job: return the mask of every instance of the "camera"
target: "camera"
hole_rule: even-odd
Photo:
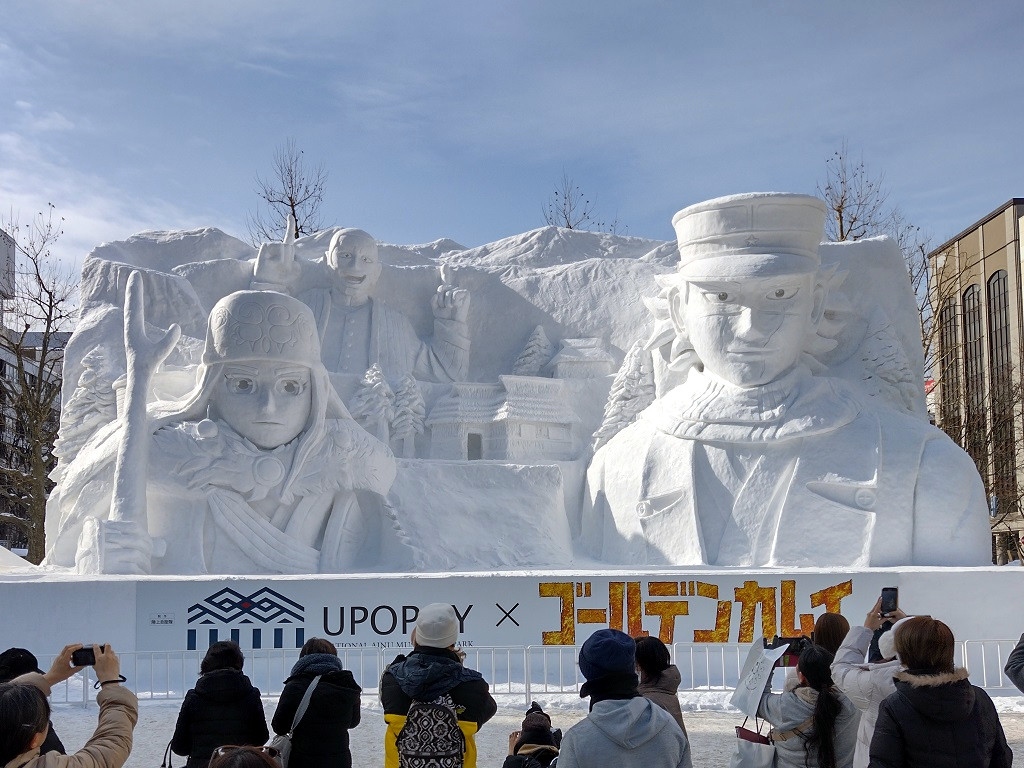
[[[71,656],[71,664],[76,667],[83,666],[91,666],[95,665],[96,661],[95,653],[92,646],[88,645],[73,652]],[[104,644],[99,646],[101,653],[105,648]]]
[[[813,639],[803,635],[798,637],[775,637],[772,641],[764,640],[764,647],[767,649],[775,649],[786,645],[787,649],[777,662],[777,666],[786,667],[796,667],[799,657],[803,650],[813,645]]]

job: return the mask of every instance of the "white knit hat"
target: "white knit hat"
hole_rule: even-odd
[[[908,616],[899,620],[893,624],[889,631],[885,632],[879,637],[878,642],[879,651],[883,660],[888,660],[898,656],[895,650],[894,641],[896,629],[903,623],[914,617]]]
[[[427,606],[419,611],[415,629],[415,645],[436,648],[447,648],[455,644],[458,638],[459,626],[458,618],[452,606],[448,604],[436,603]]]

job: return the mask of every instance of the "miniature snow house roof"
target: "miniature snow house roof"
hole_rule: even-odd
[[[560,341],[561,347],[559,351],[547,365],[553,367],[558,364],[568,362],[578,363],[582,362],[591,363],[602,363],[615,364],[615,357],[606,350],[602,338],[565,338]]]
[[[509,421],[573,425],[580,421],[569,403],[561,381],[527,376],[501,375],[500,383],[490,384],[457,382],[453,384],[449,393],[438,399],[427,420],[428,425],[451,423],[475,423]]]

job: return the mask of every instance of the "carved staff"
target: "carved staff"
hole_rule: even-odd
[[[170,353],[180,336],[180,326],[173,324],[156,339],[151,339],[145,330],[144,291],[142,277],[138,271],[133,271],[127,282],[124,315],[124,339],[127,361],[127,375],[125,403],[122,415],[122,432],[115,465],[113,498],[109,517],[110,521],[135,523],[144,531],[147,527],[147,501],[146,497],[150,435],[146,402],[152,378],[157,368]]]

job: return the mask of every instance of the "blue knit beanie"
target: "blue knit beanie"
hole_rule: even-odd
[[[582,646],[579,657],[579,666],[582,674],[589,681],[613,674],[635,674],[635,641],[629,635],[615,629],[602,629],[591,635]]]

